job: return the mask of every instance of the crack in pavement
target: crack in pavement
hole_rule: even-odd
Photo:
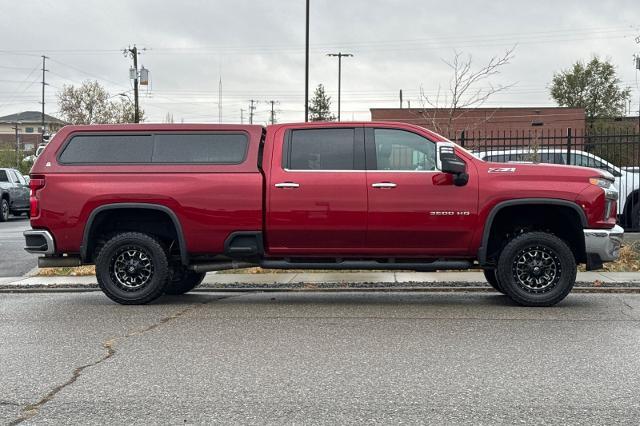
[[[194,310],[211,302],[211,299],[207,301],[191,305],[141,329],[132,331],[122,336],[109,339],[103,342],[102,345],[106,352],[102,357],[95,361],[81,366],[74,369],[70,378],[65,382],[53,388],[43,397],[35,403],[25,405],[22,409],[19,417],[7,424],[10,426],[17,425],[38,415],[40,408],[55,398],[57,394],[77,381],[82,374],[84,370],[98,365],[115,356],[116,352],[115,345],[118,341],[122,342],[132,337],[140,336],[184,315]],[[245,295],[224,296],[213,299],[213,301],[234,297],[239,297]],[[12,404],[16,406],[21,404]]]

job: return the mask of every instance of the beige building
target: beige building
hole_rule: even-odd
[[[1,117],[0,118],[0,149],[15,149],[16,145],[16,127],[17,125],[21,149],[28,152],[36,149],[38,144],[42,142],[42,114],[38,111],[26,111]],[[47,133],[55,133],[67,123],[52,116],[45,114],[45,129]]]

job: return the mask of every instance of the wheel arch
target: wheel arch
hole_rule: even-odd
[[[179,218],[173,210],[166,206],[158,204],[144,203],[113,203],[99,206],[92,210],[84,227],[82,243],[80,250],[80,254],[82,262],[87,262],[89,257],[89,251],[91,234],[94,223],[99,214],[109,211],[121,209],[136,210],[147,210],[158,211],[166,214],[174,225],[177,237],[181,262],[184,266],[189,264],[189,258],[187,250],[186,242],[181,224]]]
[[[478,260],[481,265],[486,265],[489,253],[488,252],[491,234],[496,217],[500,212],[512,207],[533,206],[552,206],[569,208],[576,213],[579,218],[581,227],[588,228],[588,221],[585,212],[575,203],[567,200],[544,198],[527,198],[523,199],[508,200],[499,203],[494,206],[487,217],[483,231],[481,245],[478,251]]]

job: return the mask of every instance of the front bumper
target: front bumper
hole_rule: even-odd
[[[609,262],[617,260],[619,257],[620,248],[622,244],[624,232],[623,228],[617,225],[610,229],[584,229],[585,243],[586,253],[588,258],[599,258],[600,262]]]

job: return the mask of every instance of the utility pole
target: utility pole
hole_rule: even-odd
[[[219,84],[219,93],[218,112],[218,123],[221,124],[222,122],[222,82],[221,77],[220,75]]]
[[[244,124],[244,111],[246,110],[241,108],[240,111],[241,124]]]
[[[16,121],[14,127],[15,132],[16,150],[16,168],[19,169],[19,161],[20,142],[19,131],[19,121]]]
[[[640,69],[640,54],[636,54],[638,55],[634,55],[636,70],[636,74]],[[638,133],[640,133],[640,95],[639,93],[638,112]],[[639,36],[635,38],[635,42],[640,45],[640,34]]]
[[[310,0],[306,0],[306,25],[305,48],[305,122],[309,122],[309,16]]]
[[[44,142],[45,126],[45,87],[47,84],[45,80],[45,74],[48,70],[46,68],[46,60],[48,57],[42,54],[42,96],[41,105],[42,109],[41,114],[41,142]]]
[[[338,57],[338,114],[337,118],[340,122],[341,112],[341,61],[343,57],[353,57],[353,55],[348,53],[343,53],[340,52],[336,53],[330,53],[326,56],[334,57]]]
[[[403,92],[401,88],[399,92],[400,109],[404,108],[403,107]]]
[[[255,112],[256,106],[255,108],[255,103],[257,103],[257,101],[252,99],[251,101],[250,99],[249,116],[249,124],[253,124],[254,110]]]
[[[123,50],[125,57],[130,56],[133,60],[133,67],[130,71],[130,79],[133,79],[134,85],[134,122],[138,124],[140,120],[139,113],[139,83],[138,60],[138,56],[140,53],[140,51],[134,43],[133,48],[129,47],[129,48]],[[146,50],[144,47],[142,51]]]
[[[275,118],[276,114],[274,107],[277,102],[278,101],[271,100],[269,101],[267,101],[271,104],[270,117],[270,122],[272,125],[275,124],[276,120]]]

